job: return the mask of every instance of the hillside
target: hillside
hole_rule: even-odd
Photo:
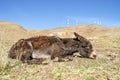
[[[74,37],[73,34],[73,32],[76,32],[83,36],[90,38],[94,37],[105,36],[111,36],[119,34],[120,30],[120,27],[112,28],[104,27],[96,25],[92,24],[94,25],[81,25],[66,27],[57,28],[49,30],[31,30],[33,29],[29,30],[30,29],[26,30],[22,27],[21,26],[14,23],[6,22],[0,22],[0,35],[2,38],[0,39],[13,40],[17,40],[21,38],[24,38],[32,36],[47,35],[49,36],[56,35],[60,37]],[[113,35],[110,34],[114,33],[113,34]]]
[[[6,22],[0,22],[0,39],[3,40],[18,40],[18,38],[20,38],[24,37],[25,34],[26,36],[26,30],[22,28],[24,27],[21,27],[21,26],[14,23]]]
[[[91,25],[80,25],[74,26],[57,28],[48,30],[26,30],[22,27],[21,26],[14,23],[6,22],[0,22],[0,80],[120,80],[120,34],[120,27],[112,27],[114,28],[108,27],[104,27],[93,24]],[[96,60],[89,59],[85,58],[74,57],[73,60],[74,61],[66,62],[57,62],[49,61],[51,62],[47,65],[38,65],[32,64],[34,65],[23,64],[19,61],[18,60],[14,60],[8,59],[8,52],[11,46],[18,40],[22,38],[26,38],[35,36],[44,35],[53,36],[51,35],[56,35],[60,37],[74,37],[73,32],[76,32],[85,37],[89,39],[93,45],[94,48],[97,54],[98,55]]]

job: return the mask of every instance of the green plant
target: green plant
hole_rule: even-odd
[[[88,80],[94,80],[94,77],[90,76],[89,76],[85,79]]]

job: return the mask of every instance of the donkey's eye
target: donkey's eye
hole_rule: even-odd
[[[85,48],[87,46],[82,46],[82,48]]]
[[[82,46],[82,48],[90,49],[89,48],[89,46]]]

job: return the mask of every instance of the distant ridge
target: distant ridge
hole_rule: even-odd
[[[24,38],[38,36],[43,35],[52,36],[67,37],[74,37],[73,32],[76,32],[83,36],[88,38],[92,38],[98,36],[96,37],[103,36],[111,36],[112,33],[112,35],[116,35],[120,34],[120,27],[104,27],[97,25],[93,24],[89,25],[83,25],[85,24],[73,26],[68,26],[57,28],[46,30],[39,30],[27,29],[27,30],[25,29],[21,26],[15,23],[0,21],[0,40],[13,40],[15,41],[19,39]]]
[[[26,30],[21,26],[17,24],[9,22],[0,21],[0,40],[15,40],[15,41],[19,39],[20,38],[22,38],[26,36]]]
[[[0,30],[4,30],[2,29],[7,30],[7,29],[14,30],[18,30],[25,31],[25,29],[21,26],[15,23],[9,22],[0,21]]]

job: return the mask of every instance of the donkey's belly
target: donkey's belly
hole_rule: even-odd
[[[45,51],[33,51],[32,56],[32,58],[49,58],[50,60],[51,57],[52,56]]]

